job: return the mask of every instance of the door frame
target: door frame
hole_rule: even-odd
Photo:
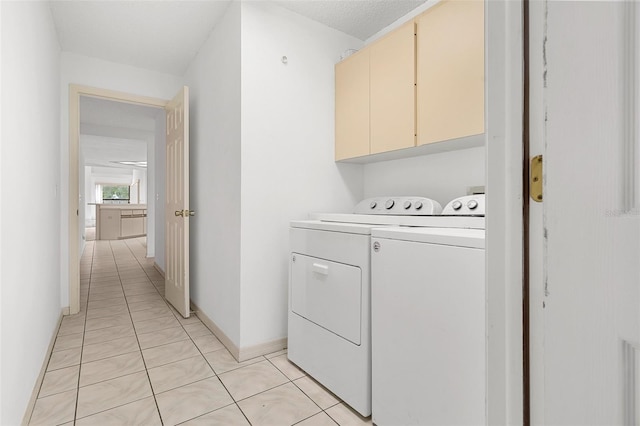
[[[523,317],[526,313],[523,308],[523,268],[525,256],[523,249],[523,173],[524,73],[524,0],[485,0],[485,34],[487,50],[485,64],[487,95],[485,99],[486,158],[485,162],[487,198],[486,238],[487,346],[487,424],[528,424],[526,395],[528,386],[525,376],[523,343],[525,328]]]
[[[80,310],[79,233],[78,213],[79,207],[78,187],[79,183],[79,148],[80,126],[80,97],[83,96],[152,107],[165,108],[169,101],[161,99],[88,86],[69,84],[69,155],[68,210],[69,214],[68,221],[68,244],[69,256],[68,260],[69,284],[69,314],[77,314]],[[75,209],[76,215],[71,214]]]

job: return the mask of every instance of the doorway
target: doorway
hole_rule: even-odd
[[[79,198],[80,252],[86,241],[93,239],[120,239],[141,236],[147,236],[147,257],[155,257],[155,241],[156,181],[164,178],[164,171],[156,159],[158,150],[164,143],[163,109],[96,98],[81,96],[80,101]],[[102,223],[97,220],[100,212],[106,213],[100,216]],[[115,216],[123,218],[115,221]]]
[[[84,242],[85,212],[86,197],[84,189],[79,186],[84,182],[85,171],[80,162],[83,157],[80,143],[81,133],[104,133],[113,132],[113,129],[107,131],[108,123],[97,123],[81,122],[81,108],[100,103],[110,102],[123,111],[133,108],[157,109],[159,117],[164,118],[164,109],[169,101],[90,87],[70,85],[69,112],[69,165],[70,169],[69,180],[69,254],[69,313],[74,314],[80,312],[80,287],[79,266],[81,250]],[[164,207],[164,173],[154,173],[154,191],[149,193],[154,194],[146,200],[154,205],[153,214],[154,224],[161,224],[154,227],[154,255],[163,254],[156,251],[164,251]],[[153,163],[161,166],[154,168],[154,172],[164,170],[164,161],[154,156]],[[164,145],[155,151],[164,152]],[[164,130],[164,120],[159,128]],[[164,131],[157,132],[164,138]],[[154,146],[158,145],[154,139]],[[116,161],[129,161],[124,159]],[[119,129],[116,133],[123,131]]]

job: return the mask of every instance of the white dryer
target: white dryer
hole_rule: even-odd
[[[356,206],[354,214],[313,214],[312,220],[296,221],[291,222],[290,237],[291,245],[288,325],[288,355],[289,359],[330,390],[362,415],[368,417],[371,413],[371,347],[370,306],[370,251],[371,229],[382,226],[415,225],[440,219],[438,215],[442,209],[438,203],[430,199],[417,197],[382,197],[363,201]]]
[[[455,228],[377,228],[372,230],[372,291],[372,408],[373,422],[378,426],[403,425],[486,425],[486,350],[485,229]],[[470,196],[454,200],[445,207],[442,215],[484,215],[484,196]]]

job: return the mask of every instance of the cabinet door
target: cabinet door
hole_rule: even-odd
[[[335,134],[335,160],[339,160],[369,155],[369,49],[364,49],[335,65]]]
[[[121,222],[120,211],[113,209],[101,209],[99,226],[101,231],[99,232],[101,240],[115,240],[119,238],[121,234]]]
[[[373,44],[371,48],[370,82],[371,98],[370,112],[371,128],[371,154],[385,152],[415,146],[415,26],[413,21],[404,25]]]
[[[125,238],[127,237],[136,236],[144,234],[143,225],[143,219],[145,218],[139,217],[131,217],[127,218],[122,218],[121,227],[121,237]]]
[[[480,0],[458,0],[456,1],[445,1],[431,8],[417,19],[417,121],[418,145],[484,133],[484,2]]]

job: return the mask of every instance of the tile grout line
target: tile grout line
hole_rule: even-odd
[[[94,259],[96,252],[97,248],[97,244],[94,243],[91,258],[91,266],[89,272],[89,281],[87,295],[87,302],[85,307],[84,318],[84,323],[82,335],[82,342],[80,352],[80,356],[78,372],[78,379],[77,384],[76,395],[75,408],[73,418],[73,424],[75,425],[77,418],[79,399],[80,381],[82,370],[82,360],[84,349],[84,343],[86,328],[87,317],[89,306],[89,298],[91,291],[91,280],[93,273],[93,269]],[[81,301],[79,305],[82,305]]]
[[[156,395],[154,391],[152,382],[150,378],[149,371],[147,367],[139,340],[138,336],[130,309],[126,294],[122,282],[122,278],[120,275],[120,271],[118,267],[118,263],[116,260],[116,268],[124,296],[127,309],[132,325],[137,344],[140,350],[140,356],[142,360],[147,378],[150,387],[156,410],[160,419],[161,425],[164,425],[164,421],[157,401]],[[141,268],[142,266],[131,250],[129,246],[124,241],[124,244],[129,250],[136,261]],[[144,268],[142,268],[146,276],[148,277]]]
[[[112,409],[118,408],[142,400],[148,397],[138,399],[122,404],[99,411],[83,417],[81,419],[89,417],[108,411]],[[114,266],[116,270],[117,277],[120,282],[122,288],[122,284],[118,268],[117,267],[117,259],[114,254],[112,246],[109,240],[109,246],[111,250],[113,261],[114,259]],[[97,382],[92,385],[110,380],[114,379],[108,379]],[[135,351],[125,353],[120,355],[124,355],[132,353],[135,353]],[[108,359],[115,356],[103,358],[101,360]],[[126,377],[126,375],[122,376],[115,377],[117,378]],[[79,419],[75,418],[74,420],[74,424]],[[99,342],[95,344],[106,343],[104,342]],[[134,373],[130,373],[133,374],[139,373],[143,371],[141,371]],[[127,303],[125,298],[125,304]],[[139,350],[140,354],[141,352],[140,348]],[[146,364],[145,366],[145,372],[146,370]],[[132,320],[131,315],[130,318]],[[96,361],[100,361],[100,360],[96,360]],[[123,292],[124,294],[124,287]],[[133,321],[132,324],[133,327]],[[135,334],[135,328],[134,331]],[[142,359],[142,353],[141,356]],[[157,410],[157,404],[156,407]],[[144,358],[143,361],[144,363]],[[159,414],[159,410],[158,411]]]
[[[54,349],[59,337],[61,337],[59,334],[63,324],[64,320],[64,315],[63,318],[60,322],[56,330],[56,337],[47,361],[42,381],[38,389],[38,393],[36,399],[36,403],[40,396],[46,375],[50,372],[60,370],[66,368],[72,367],[74,366],[63,367],[53,370],[49,370],[49,366],[54,353]],[[35,402],[34,406],[31,412],[27,424],[30,424],[35,410]],[[52,396],[69,391],[62,391],[46,396]],[[74,349],[76,348],[61,349],[60,351]],[[76,396],[76,406],[77,404],[77,394]]]
[[[343,402],[341,399],[336,397],[339,401],[325,409],[324,409],[309,395],[301,388],[294,381],[306,377],[313,379],[305,371],[303,376],[295,379],[291,379],[279,368],[270,360],[274,358],[268,358],[264,357],[270,362],[270,364],[283,374],[289,381],[291,383],[298,389],[310,400],[318,407],[321,411],[310,416],[293,424],[295,425],[314,416],[319,414],[321,412],[325,413],[334,423],[339,424],[330,414],[325,411],[336,406]],[[304,370],[299,369],[303,372]],[[269,389],[270,390],[276,387]],[[298,369],[300,368],[296,366]],[[278,387],[283,385],[279,385]]]
[[[321,406],[301,389],[294,381],[304,377],[309,377],[307,373],[305,371],[303,376],[296,379],[291,379],[279,368],[270,360],[273,358],[267,358],[267,361],[274,367],[284,375],[289,381],[291,383],[298,389],[308,398],[323,412],[325,411]],[[314,415],[307,417],[309,418],[314,416],[318,414],[319,413],[315,413]],[[303,419],[299,422],[303,421],[307,419]],[[288,362],[288,357],[287,360]]]
[[[251,425],[251,423],[242,409],[241,409],[236,400],[230,392],[227,387],[213,368],[208,361],[205,356],[205,352],[204,354],[201,349],[196,343],[193,339],[193,338],[188,332],[185,327],[185,323],[184,325],[177,316],[168,302],[165,297],[161,295],[163,299],[169,308],[175,319],[176,318],[177,319],[184,332],[185,332],[189,339],[196,348],[198,351],[200,355],[205,361],[213,373],[227,393],[230,397],[233,402],[239,410],[250,425]],[[218,410],[226,407],[231,405],[233,404],[229,404],[229,405],[223,407],[219,407],[218,409],[210,411],[211,412],[203,413],[202,415],[185,420],[185,422],[189,421],[194,419],[211,413]],[[184,385],[183,385],[179,387],[185,386],[205,380],[211,378],[210,376],[209,378],[203,379]],[[212,335],[217,338],[213,333],[209,330],[211,334]],[[169,390],[165,391],[160,393],[168,392]],[[148,278],[148,275],[145,270],[145,274],[146,274]],[[130,247],[126,244],[130,249],[133,252]],[[204,324],[198,319],[200,323]],[[156,288],[156,291],[160,292]],[[178,386],[177,388],[173,388],[175,389],[179,388]],[[155,394],[154,392],[154,396],[155,398]],[[155,284],[154,287],[155,289]],[[213,352],[215,351],[210,351]]]
[[[242,401],[269,391],[282,386],[288,383],[292,383],[298,389],[318,407],[320,411],[310,416],[295,423],[296,424],[309,418],[319,414],[321,412],[323,412],[333,421],[331,422],[338,423],[308,395],[294,383],[294,380],[290,378],[268,358],[264,355],[260,356],[263,360],[258,362],[266,361],[284,376],[287,380],[287,382],[281,384],[270,388],[249,396],[245,398],[237,400],[233,397],[224,383],[220,378],[220,376],[213,368],[209,363],[205,356],[205,354],[202,350],[196,343],[193,338],[189,333],[180,319],[168,302],[162,295],[158,289],[153,283],[153,281],[136,256],[128,242],[123,241],[124,244],[129,250],[138,264],[142,269],[145,274],[154,287],[156,291],[162,298],[166,305],[169,309],[175,319],[177,319],[180,326],[186,334],[188,338],[184,340],[188,340],[192,342],[198,351],[201,357],[205,359],[205,361],[213,373],[213,376],[194,381],[177,387],[165,390],[162,392],[158,393],[158,395],[177,389],[181,387],[186,386],[216,377],[219,381],[232,400],[234,404],[229,404],[224,406],[192,418],[186,420],[181,423],[187,422],[206,415],[212,413],[228,406],[235,405],[240,411],[249,424],[251,423],[246,415],[243,411],[238,404],[239,401]],[[157,404],[156,395],[153,391],[153,385],[151,384],[152,391],[154,398],[156,402],[156,407],[159,414],[161,416],[159,408]],[[124,287],[122,283],[122,278],[120,275],[118,265],[116,260],[116,266],[118,269],[118,276],[120,280],[121,286],[123,286],[123,293],[124,291]],[[144,361],[144,356],[142,356],[145,367],[150,384],[151,382],[145,360]],[[134,331],[142,354],[142,349],[139,342],[137,338],[138,334],[136,330],[134,324]],[[129,312],[133,324],[133,319],[131,316],[131,312],[128,306],[128,301],[127,303],[127,308]],[[331,408],[340,404],[340,401],[335,404],[327,408]],[[297,378],[296,380],[308,375],[305,372],[304,376]],[[210,351],[205,353],[207,354],[216,351]],[[166,344],[156,346],[154,347],[158,347],[166,345]],[[183,360],[173,361],[176,362],[185,361]],[[222,348],[218,350],[223,350],[227,348]],[[176,343],[176,342],[167,343],[167,344]],[[215,337],[212,332],[210,334]],[[125,294],[125,301],[127,296]],[[161,366],[157,366],[153,368],[160,367]],[[171,363],[166,363],[166,365]],[[239,369],[243,367],[238,367]],[[195,356],[192,358],[196,358]],[[161,419],[162,422],[162,416]]]

